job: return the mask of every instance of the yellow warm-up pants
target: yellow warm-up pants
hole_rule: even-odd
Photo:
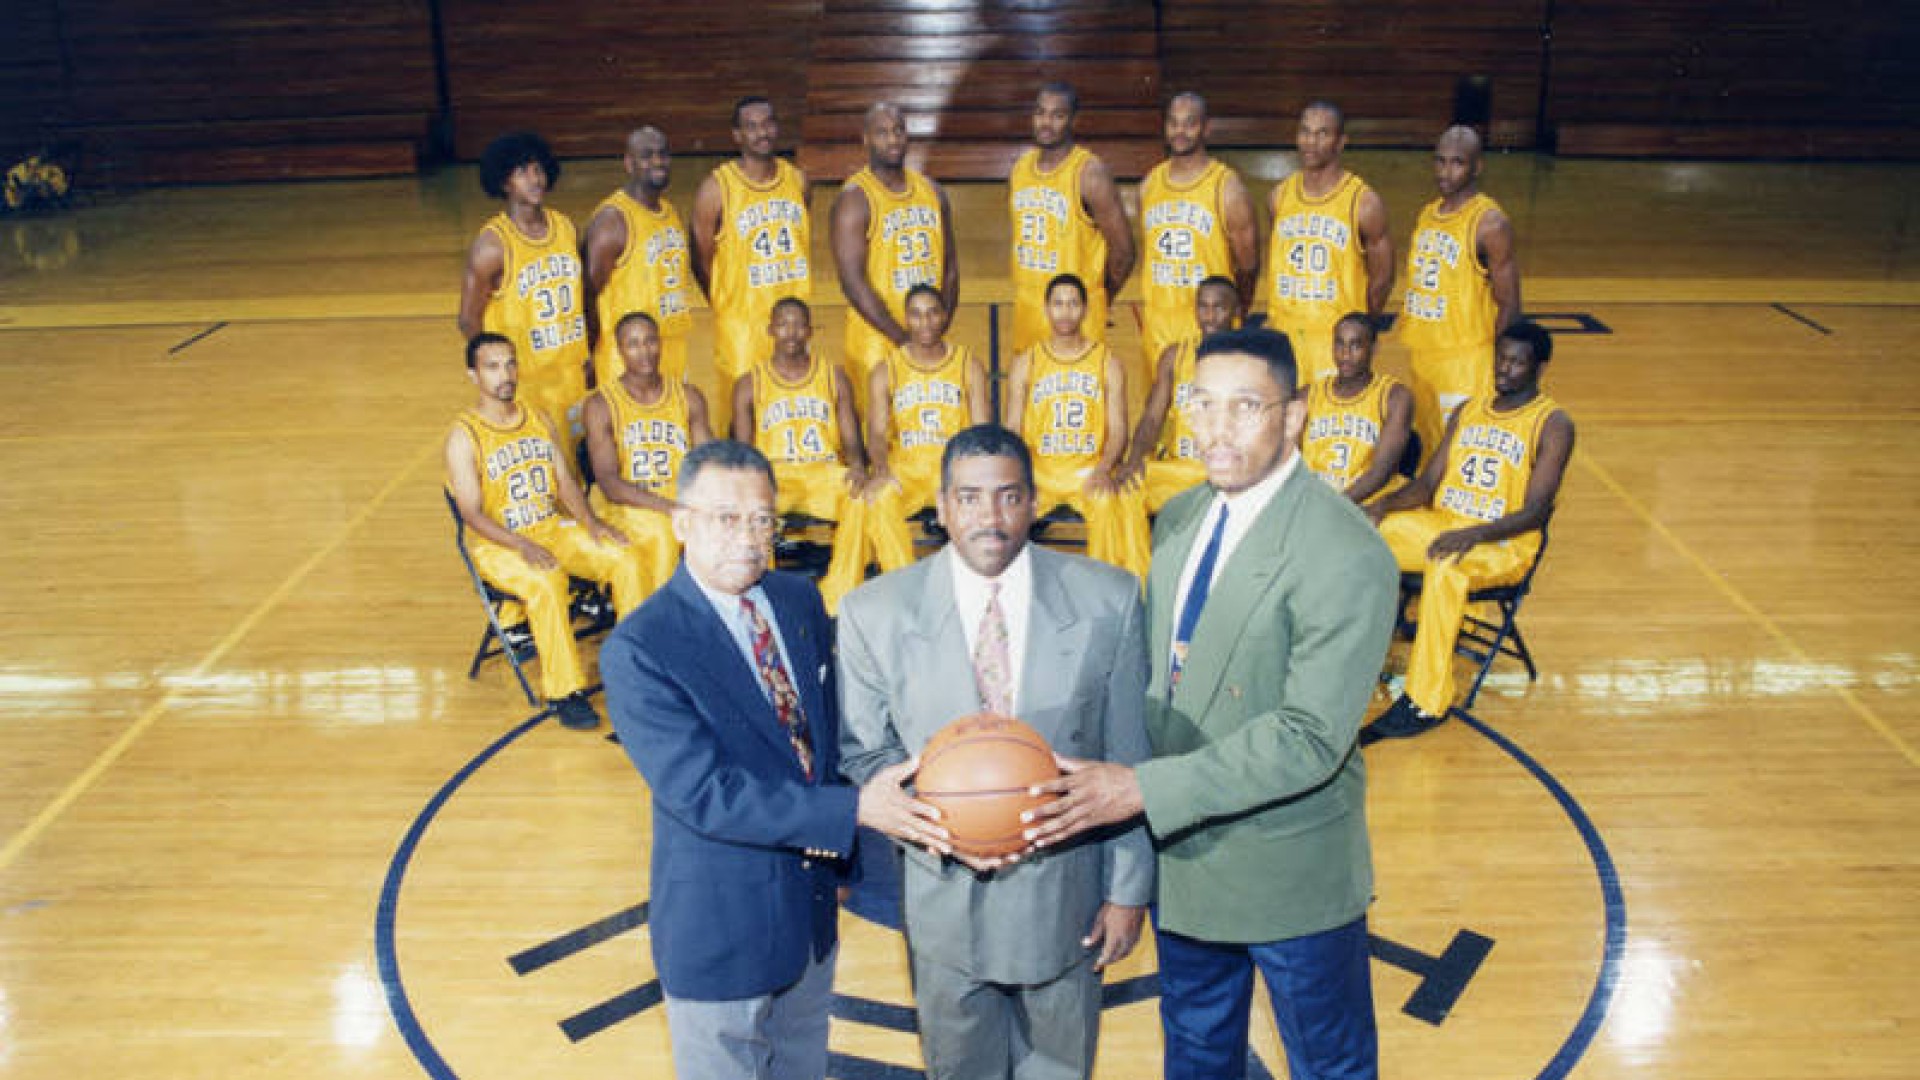
[[[1490,393],[1492,389],[1492,343],[1445,352],[1424,351],[1412,353],[1409,383],[1414,396],[1414,430],[1421,442],[1421,468],[1440,448],[1447,424],[1453,413],[1468,399]]]
[[[475,536],[471,548],[472,559],[484,580],[516,596],[523,602],[541,663],[540,679],[543,696],[551,701],[584,689],[587,684],[571,625],[569,578],[578,576],[611,587],[616,611],[623,617],[647,596],[647,572],[641,548],[634,545],[616,546],[594,539],[584,527],[568,519],[547,519],[520,534],[548,550],[561,565],[551,570],[534,570],[519,553]]]
[[[848,490],[846,467],[835,463],[775,464],[777,487],[776,507],[779,513],[799,513],[836,523],[830,562],[819,582],[819,589],[829,614],[836,614],[840,599],[863,581],[870,554],[887,571],[913,562],[912,546],[895,493],[890,490],[871,500],[853,497]]]
[[[672,528],[672,519],[668,513],[610,502],[597,487],[590,496],[592,507],[600,518],[620,531],[640,553],[646,570],[642,591],[649,596],[668,581],[678,564],[681,548]]]
[[[585,369],[573,363],[522,365],[516,398],[547,417],[562,444],[561,448],[568,458],[570,468],[582,434],[581,419],[581,404],[586,394]]]
[[[1151,541],[1143,492],[1139,488],[1125,489],[1111,495],[1091,496],[1084,491],[1085,467],[1036,459],[1034,466],[1038,497],[1034,508],[1043,514],[1059,506],[1069,506],[1086,519],[1087,556],[1131,572],[1144,583],[1150,565]]]
[[[1454,649],[1463,623],[1469,593],[1476,589],[1514,583],[1524,577],[1539,548],[1539,533],[1529,533],[1497,542],[1477,545],[1459,558],[1437,561],[1428,558],[1427,549],[1438,534],[1478,523],[1434,508],[1391,513],[1380,523],[1380,531],[1403,572],[1419,572],[1424,575],[1417,611],[1417,629],[1409,656],[1405,692],[1424,713],[1443,717],[1454,703],[1456,688],[1453,666]]]
[[[1166,460],[1149,460],[1145,463],[1140,485],[1146,512],[1155,515],[1174,497],[1193,486],[1206,481],[1205,466],[1190,459],[1178,458]]]

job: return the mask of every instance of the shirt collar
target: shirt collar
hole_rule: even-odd
[[[1250,522],[1260,514],[1273,499],[1292,473],[1299,467],[1302,455],[1296,451],[1289,454],[1286,461],[1257,483],[1237,493],[1229,494],[1217,491],[1214,506],[1224,501],[1235,521]]]
[[[996,582],[1000,584],[1002,595],[1029,591],[1032,577],[1031,560],[1032,543],[1028,542],[998,578],[988,578],[973,570],[955,552],[949,551],[956,595],[986,595],[989,585]]]

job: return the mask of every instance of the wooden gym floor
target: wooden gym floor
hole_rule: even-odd
[[[0,509],[9,523],[0,599],[0,1077],[624,1077],[666,1075],[666,1035],[645,952],[647,810],[639,778],[605,738],[535,725],[500,664],[464,677],[481,618],[450,544],[437,452],[447,419],[468,400],[451,313],[465,244],[491,207],[464,168],[421,179],[148,191],[100,199],[61,217],[0,222]],[[1521,620],[1545,670],[1537,685],[1501,666],[1469,722],[1368,750],[1379,877],[1376,984],[1387,1075],[1436,1078],[1908,1078],[1920,1073],[1913,971],[1920,961],[1919,519],[1911,442],[1920,392],[1920,279],[1914,167],[1583,162],[1514,155],[1490,161],[1486,184],[1516,218],[1529,307],[1563,332],[1547,381],[1581,431],[1546,567]],[[849,916],[834,1042],[838,1077],[916,1076],[900,939]],[[965,280],[961,336],[984,346],[990,304],[1006,300],[1001,188],[958,187]],[[1121,969],[1104,1031],[1101,1078],[1159,1075],[1150,948]],[[1383,190],[1401,244],[1428,189],[1424,153],[1354,153],[1349,163]],[[555,203],[582,218],[616,179],[611,162],[571,165]],[[838,293],[822,286],[819,345],[839,355]],[[1285,172],[1286,155],[1239,155],[1258,191]],[[1263,1013],[1254,1046],[1267,1075],[1285,1074]],[[684,206],[709,162],[686,160],[672,194]],[[1114,340],[1138,342],[1123,304]]]

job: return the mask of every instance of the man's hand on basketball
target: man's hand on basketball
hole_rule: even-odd
[[[983,874],[1010,867],[1017,863],[1020,858],[1020,853],[988,858],[975,856],[956,850],[950,853],[952,858],[978,873]]]
[[[521,538],[516,546],[519,553],[528,566],[535,570],[544,571],[555,569],[559,565],[557,559],[546,549],[534,541]]]
[[[1094,964],[1096,971],[1125,959],[1135,947],[1140,937],[1145,911],[1144,907],[1113,904],[1109,902],[1101,905],[1089,934],[1082,941],[1083,947],[1098,950]]]
[[[952,850],[947,830],[938,823],[940,812],[936,807],[910,797],[903,788],[904,782],[918,770],[918,757],[883,768],[875,773],[859,791],[857,806],[857,822],[900,841],[924,848],[928,853],[937,856],[950,854]]]
[[[1058,844],[1093,828],[1126,820],[1144,811],[1144,803],[1133,768],[1108,762],[1069,759],[1055,755],[1064,775],[1029,789],[1036,795],[1053,794],[1059,797],[1022,815],[1027,824],[1026,837],[1036,849]]]

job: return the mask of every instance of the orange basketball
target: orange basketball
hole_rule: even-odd
[[[1051,749],[1042,735],[1017,719],[984,712],[953,720],[926,743],[915,782],[918,798],[939,808],[955,849],[972,856],[988,858],[1017,853],[1026,847],[1020,813],[1048,802],[1052,797],[1029,795],[1028,787],[1059,776]]]

